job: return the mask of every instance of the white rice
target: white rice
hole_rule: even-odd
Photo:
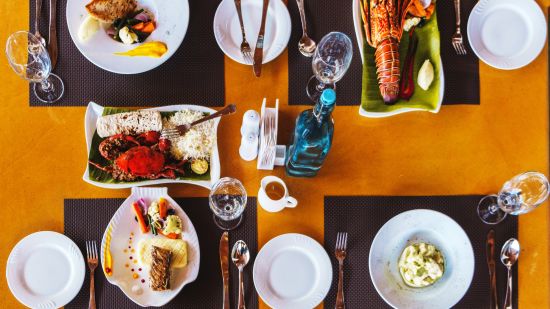
[[[170,150],[173,156],[179,160],[200,159],[204,159],[209,160],[211,154],[215,136],[214,135],[213,120],[210,120],[197,125],[193,127],[183,136],[170,139],[172,145]],[[190,110],[182,110],[167,119],[163,119],[163,128],[174,128],[175,126],[193,122],[205,116],[202,112]]]

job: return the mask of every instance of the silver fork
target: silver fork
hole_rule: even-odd
[[[338,232],[337,236],[335,248],[335,256],[339,263],[339,268],[338,289],[336,298],[336,302],[335,309],[343,309],[345,308],[343,288],[343,265],[346,254],[347,242],[348,234],[344,232]]]
[[[242,16],[241,7],[241,0],[234,0],[235,4],[238,15],[239,20],[243,39],[240,48],[244,60],[246,64],[252,64],[253,62],[252,51],[250,46],[246,39],[244,24]]]
[[[90,290],[89,309],[96,309],[95,292],[95,287],[94,278],[95,270],[98,265],[98,258],[97,245],[96,241],[86,241],[87,262],[90,270]]]
[[[452,37],[452,44],[454,48],[456,53],[459,55],[466,55],[467,53],[466,49],[463,43],[463,39],[460,28],[461,23],[460,12],[460,0],[454,0],[455,11],[456,19],[456,30]]]
[[[185,135],[192,127],[196,125],[209,120],[226,115],[234,113],[236,110],[236,106],[233,104],[231,104],[219,111],[188,124],[179,125],[174,128],[169,128],[161,130],[161,138],[174,138]]]

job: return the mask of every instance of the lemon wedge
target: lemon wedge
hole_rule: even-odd
[[[432,83],[434,79],[434,70],[433,66],[427,58],[422,65],[420,69],[418,74],[417,81],[418,85],[424,90],[428,89]]]

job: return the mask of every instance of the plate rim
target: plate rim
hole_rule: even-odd
[[[402,212],[394,216],[384,223],[377,232],[370,245],[368,261],[369,276],[374,287],[378,295],[389,305],[394,308],[398,308],[388,299],[385,296],[382,292],[382,288],[378,286],[373,277],[373,273],[372,269],[373,265],[372,261],[373,259],[373,250],[375,242],[380,238],[380,234],[384,228],[386,228],[391,221],[398,220],[407,215],[419,213],[429,214],[433,216],[438,216],[453,223],[458,228],[457,231],[464,236],[467,241],[468,248],[467,253],[472,256],[471,263],[471,269],[469,273],[466,277],[467,286],[458,298],[449,305],[450,308],[460,301],[468,291],[471,285],[475,271],[475,256],[471,242],[465,230],[452,218],[448,215],[433,209],[417,208],[419,209],[413,209]]]
[[[388,112],[373,112],[364,110],[361,103],[359,105],[359,115],[368,118],[383,118],[414,111],[428,112],[437,114],[440,110],[444,96],[445,87],[444,76],[444,66],[440,55],[439,59],[440,63],[440,94],[439,101],[434,110],[430,110],[419,108],[404,107]],[[364,64],[364,52],[363,48],[365,43],[363,36],[362,22],[360,16],[359,5],[358,0],[351,0],[352,4],[353,20],[356,38],[361,58],[361,63]]]
[[[221,118],[213,119],[214,123],[214,134],[215,136],[210,163],[211,167],[210,180],[191,180],[169,179],[144,180],[128,183],[104,183],[93,180],[89,177],[89,166],[88,162],[93,136],[96,130],[96,119],[102,115],[104,107],[92,101],[90,101],[86,109],[84,120],[85,135],[87,154],[86,167],[82,179],[88,183],[98,187],[110,189],[118,189],[131,188],[139,186],[146,186],[158,184],[179,183],[197,185],[209,189],[213,183],[220,179],[221,167],[217,139],[218,135],[217,132],[219,123]],[[193,105],[188,105],[182,104],[180,105],[171,105],[147,108],[137,108],[141,110],[176,111],[185,109],[213,113],[217,111],[208,107]]]
[[[79,293],[83,285],[86,274],[86,270],[84,258],[80,249],[72,239],[61,233],[53,231],[43,230],[45,231],[38,231],[27,235],[17,242],[10,252],[6,261],[6,281],[11,294],[22,304],[28,307],[33,308],[31,307],[46,306],[43,308],[55,308],[62,307],[71,302]],[[68,290],[72,293],[65,295],[73,295],[69,297],[65,297],[67,300],[63,303],[57,303],[51,299],[45,303],[37,304],[31,304],[24,301],[22,299],[14,290],[13,283],[10,282],[10,276],[14,271],[9,266],[13,263],[13,259],[17,258],[17,254],[20,247],[25,245],[25,242],[32,241],[33,238],[43,236],[50,237],[55,237],[66,243],[74,252],[74,259],[76,265],[80,264],[80,267],[77,268],[78,272],[74,275],[76,278],[75,280],[80,283]]]
[[[531,57],[525,59],[529,61],[520,62],[514,66],[505,61],[503,67],[496,63],[494,63],[483,57],[482,53],[478,51],[476,45],[472,39],[476,33],[473,28],[473,24],[477,18],[482,18],[482,12],[492,7],[497,7],[505,4],[515,6],[516,9],[525,11],[525,6],[519,5],[518,2],[512,1],[498,2],[491,0],[479,0],[471,11],[468,17],[467,28],[468,41],[472,50],[481,61],[493,68],[504,70],[515,70],[527,66],[538,58],[541,54],[547,40],[547,22],[544,14],[542,10],[534,0],[520,0],[520,2],[530,6],[534,9],[534,15],[530,15],[529,17],[537,19],[531,22],[534,24],[541,23],[545,25],[542,29],[544,39],[542,39],[539,47],[532,45],[536,43],[534,37],[531,42],[533,53]],[[495,58],[502,59],[506,59],[511,57],[501,57],[495,56]],[[535,36],[542,31],[534,31]],[[481,23],[484,20],[480,20]]]
[[[101,250],[100,255],[101,268],[107,281],[120,289],[126,297],[136,304],[142,307],[160,307],[165,305],[174,299],[181,291],[187,285],[193,282],[197,279],[200,269],[200,242],[192,221],[183,209],[168,193],[168,187],[133,187],[129,196],[123,201],[109,221],[102,236],[100,247]],[[174,292],[172,296],[163,303],[159,304],[144,304],[140,303],[129,295],[120,285],[118,281],[112,279],[112,277],[105,274],[104,259],[106,237],[110,228],[112,228],[111,237],[116,228],[120,219],[121,214],[125,209],[122,207],[130,204],[125,204],[132,199],[134,195],[145,194],[153,194],[155,193],[166,196],[164,197],[172,204],[170,205],[177,207],[184,214],[187,219],[188,227],[189,230],[196,240],[196,261],[197,259],[196,268],[191,270],[190,277],[176,290],[170,290]]]
[[[322,272],[323,264],[328,266],[326,270],[325,268],[329,280],[320,280],[320,284],[319,291],[322,292],[322,297],[318,297],[321,299],[312,299],[316,302],[310,304],[314,307],[321,303],[326,297],[332,285],[333,274],[332,263],[325,249],[321,244],[311,237],[300,233],[285,233],[277,236],[269,240],[260,250],[256,256],[253,267],[253,282],[256,292],[265,303],[270,307],[275,308],[274,306],[270,304],[270,301],[265,299],[265,295],[258,289],[259,275],[258,265],[267,253],[275,245],[273,244],[279,241],[286,241],[286,244],[280,248],[277,252],[288,248],[292,249],[298,247],[308,252],[307,247],[303,246],[303,243],[310,244],[319,250],[319,252],[324,254],[314,255],[315,262],[321,262],[318,266]],[[294,308],[302,308],[300,307],[291,307]]]
[[[180,47],[184,40],[187,34],[189,27],[190,15],[190,11],[189,0],[180,0],[184,6],[186,21],[184,27],[184,31],[181,40],[174,44],[174,48],[169,49],[166,53],[164,57],[158,58],[158,61],[153,65],[137,70],[119,71],[121,70],[111,69],[92,60],[83,50],[78,42],[78,29],[72,29],[71,25],[69,24],[70,20],[69,4],[76,0],[68,0],[65,9],[65,15],[66,25],[69,31],[69,34],[73,43],[76,47],[80,54],[84,56],[89,62],[98,67],[104,70],[112,73],[125,75],[140,74],[152,70],[156,68],[164,63],[173,56]]]
[[[289,40],[290,40],[292,29],[292,22],[290,17],[290,13],[287,6],[280,0],[273,0],[269,2],[275,4],[273,5],[279,6],[281,9],[284,8],[284,21],[280,22],[288,22],[288,29],[285,34],[286,38],[283,45],[281,49],[273,53],[273,57],[264,57],[262,63],[263,64],[269,63],[278,57],[287,49]],[[226,1],[232,1],[230,0],[221,0],[215,12],[212,26],[215,39],[217,44],[224,54],[232,60],[240,64],[252,66],[253,65],[249,63],[245,63],[242,59],[228,53],[225,47],[221,43],[218,32],[216,29],[217,21],[220,17],[222,4],[223,6]],[[255,48],[252,45],[251,48]]]

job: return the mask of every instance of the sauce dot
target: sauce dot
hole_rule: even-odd
[[[129,259],[133,259],[132,255],[131,257],[130,255]]]
[[[139,268],[138,271],[141,271],[142,269],[143,268]]]
[[[134,236],[134,233],[132,232],[129,234],[132,236]]]
[[[128,246],[128,249],[131,249],[131,246]]]
[[[134,272],[133,277],[135,279],[139,278],[139,276],[136,272],[135,274]]]
[[[131,271],[134,272],[134,268],[132,268]]]
[[[138,261],[136,260],[134,260],[134,264],[137,264]]]
[[[129,264],[126,263],[125,266],[127,269],[129,266]]]
[[[129,251],[126,249],[124,249],[123,252],[126,253]]]
[[[131,253],[134,253],[136,251],[133,249],[131,249]]]
[[[143,279],[140,281],[143,283],[146,281]]]

